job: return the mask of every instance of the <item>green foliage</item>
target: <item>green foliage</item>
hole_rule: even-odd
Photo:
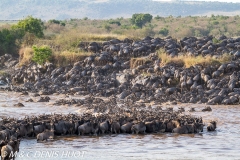
[[[49,20],[48,23],[52,23],[62,25],[60,26],[65,26],[66,25],[63,21],[52,19],[53,20]]]
[[[159,32],[159,34],[164,35],[162,36],[167,36],[169,34],[169,30],[166,28],[162,28]]]
[[[106,24],[104,26],[104,30],[105,28],[108,32],[112,29],[110,25]]]
[[[22,31],[31,33],[35,35],[36,37],[41,38],[44,36],[43,31],[44,28],[43,23],[40,19],[33,18],[32,16],[28,16],[28,17],[24,19],[19,21],[17,24],[12,26],[13,29],[18,30],[22,30]]]
[[[155,33],[153,30],[153,27],[149,26],[148,27],[144,27],[142,30],[143,34],[143,37],[149,36],[154,37]]]
[[[158,20],[163,19],[163,17],[161,17],[158,15],[155,17],[153,18]]]
[[[145,14],[141,13],[139,14],[133,14],[131,19],[131,23],[134,25],[138,26],[138,27],[142,28],[143,26],[144,25],[149,22],[150,23],[153,17],[151,14]]]
[[[65,26],[67,24],[65,22],[61,22],[60,24],[61,26]]]
[[[48,23],[51,23],[60,24],[61,21],[53,19],[51,20],[49,20]]]
[[[121,25],[121,29],[128,29],[133,28],[129,25]]]
[[[119,26],[121,25],[120,21],[114,20],[109,20],[108,23],[111,24],[115,24]]]
[[[16,42],[17,39],[22,37],[22,35],[18,32],[14,30],[4,29],[3,28],[0,32],[0,55],[2,55],[6,53],[10,54],[14,54],[18,52],[17,51],[18,46]]]
[[[218,25],[219,23],[219,21],[215,20],[211,23],[214,25]]]
[[[32,48],[34,52],[34,54],[32,60],[37,63],[42,65],[43,64],[47,61],[49,61],[52,55],[52,50],[47,46],[40,46],[42,47],[33,46]]]

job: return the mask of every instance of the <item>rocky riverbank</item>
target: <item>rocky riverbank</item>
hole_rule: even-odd
[[[240,104],[240,94],[240,59],[240,38],[229,38],[222,36],[218,39],[219,43],[213,43],[213,36],[200,38],[192,37],[186,37],[179,41],[169,37],[164,39],[147,37],[139,41],[134,42],[128,38],[122,41],[115,39],[102,43],[90,42],[92,43],[79,43],[81,49],[94,53],[83,60],[67,66],[61,67],[57,67],[51,63],[47,63],[42,66],[33,63],[16,68],[18,61],[9,55],[2,56],[0,59],[2,67],[9,70],[12,67],[11,73],[7,72],[0,77],[2,83],[8,83],[9,87],[4,88],[3,90],[22,92],[23,94],[27,94],[26,92],[36,93],[36,95],[47,95],[55,93],[73,95],[86,95],[110,98],[120,101],[133,103],[137,101],[151,102],[153,101],[159,104],[167,102],[176,103],[204,103],[213,105],[216,104]],[[176,63],[162,64],[157,52],[160,49],[164,50],[169,56],[174,57],[181,55],[196,56],[202,55],[204,57],[210,56],[219,59],[223,54],[227,54],[231,56],[231,61],[220,64],[205,65],[203,64],[197,64],[187,68]],[[47,101],[47,99],[41,99],[41,101]]]

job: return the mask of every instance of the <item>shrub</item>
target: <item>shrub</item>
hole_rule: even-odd
[[[52,20],[47,21],[50,23],[57,24],[63,26],[67,25],[63,22],[59,20],[52,19]]]
[[[116,20],[115,20],[109,20],[108,23],[111,24],[115,24],[119,26],[122,24],[118,21]]]
[[[0,31],[0,56],[6,53],[12,54],[16,53],[17,47],[18,47],[15,42],[17,38],[17,33],[15,31],[7,29],[4,29]]]
[[[211,23],[214,25],[218,25],[219,23],[220,22],[216,20]]]
[[[163,19],[163,17],[161,17],[158,15],[155,17],[153,18],[158,20]]]
[[[169,30],[166,28],[162,28],[159,32],[159,34],[164,35],[162,36],[167,36],[169,34]]]
[[[38,19],[31,17],[33,16],[28,16],[28,17],[22,20],[20,20],[17,24],[12,26],[13,29],[21,30],[25,32],[28,32],[33,34],[37,37],[40,38],[44,36],[43,31],[44,28],[43,23],[41,20],[42,19]]]
[[[148,21],[150,23],[152,19],[153,16],[150,14],[145,14],[139,13],[141,14],[133,14],[131,20],[132,24],[137,26],[141,28],[144,26],[142,25],[145,25]]]
[[[33,46],[32,48],[34,52],[34,54],[32,60],[37,63],[42,65],[43,64],[47,61],[49,61],[52,55],[52,50],[47,46],[40,46],[42,47]]]
[[[104,25],[104,29],[106,29],[109,33],[111,29],[112,29],[110,25],[106,24]]]

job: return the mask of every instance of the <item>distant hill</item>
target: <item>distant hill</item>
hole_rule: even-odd
[[[121,17],[131,17],[132,14],[137,13],[149,13],[155,16],[157,15],[165,17],[170,15],[175,16],[203,15],[212,14],[226,14],[239,15],[240,11],[240,3],[207,2],[163,2],[148,0],[17,0],[0,0],[0,20],[12,20],[21,19],[29,15],[40,18],[44,20],[55,19],[61,19],[80,18],[87,17],[91,19],[105,19]]]

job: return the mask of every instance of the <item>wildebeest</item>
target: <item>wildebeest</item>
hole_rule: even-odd
[[[132,133],[137,133],[135,134],[141,133],[145,133],[146,129],[146,126],[144,122],[139,122],[139,123],[132,125],[131,129]]]
[[[212,121],[208,124],[207,129],[209,131],[215,131],[217,127],[216,124],[217,126],[217,122],[216,121]]]
[[[37,137],[37,141],[46,141],[50,138],[52,138],[53,140],[54,136],[54,130],[46,130],[43,132],[38,134]]]

